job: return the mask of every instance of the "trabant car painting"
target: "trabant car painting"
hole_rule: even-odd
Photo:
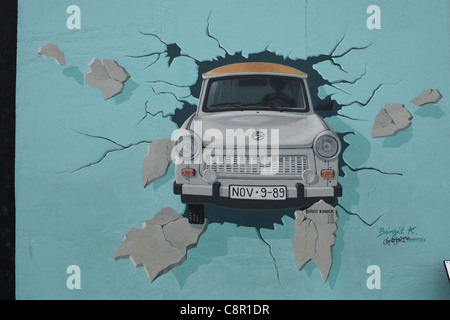
[[[174,193],[181,195],[181,201],[187,204],[189,223],[201,225],[204,221],[204,204],[224,207],[244,209],[272,210],[291,208],[301,209],[311,205],[321,199],[331,204],[343,193],[338,181],[339,169],[338,163],[341,150],[340,140],[334,130],[314,111],[307,82],[307,75],[301,71],[285,65],[265,62],[247,62],[225,65],[204,73],[198,108],[183,124],[174,140],[172,159],[176,158],[175,171]]]

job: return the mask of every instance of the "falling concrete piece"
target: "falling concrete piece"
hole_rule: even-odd
[[[315,245],[316,240],[318,236],[317,230],[314,226],[311,220],[307,219],[303,211],[296,211],[295,215],[294,230],[296,230],[294,235],[293,242],[294,250],[297,263],[299,270],[302,270],[304,267],[311,259],[313,257],[316,250]]]
[[[398,130],[403,130],[410,126],[411,124],[412,115],[409,112],[404,106],[403,104],[388,104],[384,106],[387,113],[392,119],[393,123],[400,129]]]
[[[208,222],[201,225],[195,225],[189,224],[188,219],[183,217],[172,209],[169,207],[163,209],[152,219],[144,223],[142,229],[133,229],[126,234],[124,241],[116,253],[115,260],[129,258],[135,267],[144,267],[144,268],[151,283],[157,278],[183,263],[186,259],[187,251],[196,246],[201,235],[206,231]]]
[[[169,166],[171,162],[171,154],[173,143],[170,139],[158,139],[150,143],[148,147],[148,153],[144,159],[143,172],[143,182],[144,188],[150,184],[154,181],[166,175]]]
[[[108,79],[104,81],[97,87],[101,90],[104,100],[106,100],[113,97],[122,92],[124,85],[120,82],[117,81],[113,79]]]
[[[411,121],[410,121],[413,117],[409,112],[404,106],[403,104],[388,104],[383,108],[382,108],[376,118],[373,126],[372,135],[373,138],[393,136],[397,134],[398,132],[406,129],[411,125]]]
[[[382,108],[379,113],[376,117],[376,123],[382,127],[385,127],[392,123],[393,123],[393,119],[387,113],[385,108]]]
[[[294,234],[292,241],[295,256],[300,272],[311,259],[318,268],[321,273],[324,282],[326,282],[332,265],[332,247],[335,243],[336,239],[335,233],[337,229],[337,224],[338,216],[335,208],[322,200],[316,203],[307,209],[302,211],[295,211]]]
[[[103,64],[105,68],[107,73],[111,78],[116,80],[122,82],[122,83],[126,81],[130,78],[130,76],[127,71],[114,60],[108,59],[103,59]]]
[[[89,79],[88,84],[95,88],[99,88],[103,81],[110,79],[110,77],[101,61],[95,58],[88,64],[90,71],[86,76],[87,81]]]
[[[146,228],[149,225],[158,225],[162,226],[167,224],[172,221],[176,220],[180,218],[180,214],[169,207],[163,209],[150,220],[145,221],[143,224],[142,228]]]
[[[64,52],[62,52],[56,44],[48,43],[47,45],[43,46],[38,49],[38,54],[39,54],[44,57],[52,57],[55,61],[57,63],[60,65],[64,66],[66,65],[66,61]]]
[[[124,68],[118,65],[116,61],[109,59],[104,59],[103,63],[95,57],[88,65],[90,70],[86,75],[86,82],[93,88],[98,88],[101,90],[104,100],[111,98],[122,92],[124,87],[123,83],[129,79],[129,75]]]
[[[436,89],[426,89],[428,90],[423,90],[419,96],[410,101],[412,103],[418,106],[422,106],[426,104],[432,103],[436,104],[442,97],[441,93]]]
[[[376,115],[375,121],[373,126],[372,135],[373,138],[392,136],[396,134],[396,126],[393,122],[392,118],[389,116],[384,108],[382,108],[377,116]]]

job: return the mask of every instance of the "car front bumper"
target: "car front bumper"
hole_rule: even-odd
[[[314,195],[314,188],[305,187],[302,183],[297,183],[294,188],[288,191],[288,197],[283,200],[268,200],[240,199],[230,198],[227,194],[227,188],[223,190],[220,182],[216,182],[211,186],[205,186],[195,192],[189,192],[192,190],[183,190],[183,184],[178,184],[174,181],[173,189],[174,193],[181,195],[181,202],[188,204],[209,204],[223,207],[240,209],[275,210],[275,209],[302,208],[309,207],[321,199],[328,203],[334,205],[337,197],[342,197],[342,187],[339,183],[334,187],[327,187],[326,196],[318,196]],[[321,193],[324,192],[322,188]]]

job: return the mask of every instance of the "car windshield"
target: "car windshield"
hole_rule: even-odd
[[[296,111],[304,112],[309,110],[305,97],[305,90],[303,80],[301,79],[273,76],[241,76],[243,77],[224,78],[211,80],[207,93],[206,101],[203,110],[207,112],[239,110],[255,110]]]

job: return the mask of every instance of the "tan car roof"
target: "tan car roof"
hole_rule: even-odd
[[[203,74],[203,78],[207,78],[220,76],[242,74],[252,74],[256,73],[285,75],[301,77],[303,78],[307,76],[305,73],[297,69],[284,65],[275,63],[263,62],[244,62],[242,63],[237,63],[225,65],[214,69],[210,71]]]

